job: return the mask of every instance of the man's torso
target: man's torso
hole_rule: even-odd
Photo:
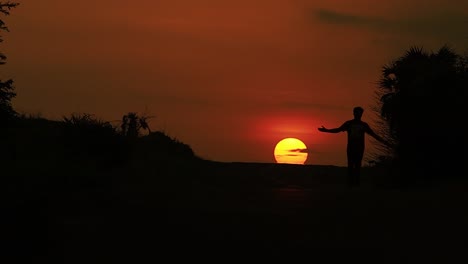
[[[367,123],[360,120],[354,120],[354,119],[346,122],[344,127],[346,132],[347,132],[348,138],[348,147],[355,149],[364,149],[365,141],[365,134],[368,129],[368,125]]]

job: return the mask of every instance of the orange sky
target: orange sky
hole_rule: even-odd
[[[153,130],[161,130],[191,146],[200,157],[221,161],[274,162],[273,148],[284,137],[296,137],[302,140],[310,150],[308,164],[346,165],[345,134],[319,134],[317,126],[335,127],[352,117],[352,108],[357,104],[367,109],[362,118],[372,124],[374,116],[370,108],[374,103],[373,96],[381,67],[412,45],[423,46],[430,51],[447,43],[461,53],[468,47],[468,1],[396,1],[346,0],[160,0],[139,0],[138,4],[125,0],[101,0],[93,2],[65,0],[44,0],[40,1],[20,1],[20,6],[4,19],[10,29],[0,49],[9,57],[0,78],[14,78],[18,95],[13,104],[19,112],[37,114],[54,120],[73,113],[89,113],[106,120],[119,120],[123,114],[132,111],[156,116],[150,123]]]

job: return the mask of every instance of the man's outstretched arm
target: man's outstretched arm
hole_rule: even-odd
[[[390,146],[392,145],[389,142],[378,135],[369,127],[368,127],[366,132],[371,136],[377,140],[385,145]]]
[[[321,132],[334,133],[338,133],[343,131],[343,127],[328,129],[323,126],[317,129]]]

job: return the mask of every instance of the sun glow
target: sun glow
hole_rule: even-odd
[[[285,138],[278,142],[275,147],[274,152],[274,156],[277,163],[300,164],[305,164],[308,156],[307,148],[305,144],[300,140],[296,138]]]

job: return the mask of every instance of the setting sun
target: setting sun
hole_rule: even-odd
[[[296,138],[285,138],[278,142],[274,150],[274,156],[277,163],[301,164],[304,164],[306,161],[308,156],[307,149],[306,145],[300,140]]]

